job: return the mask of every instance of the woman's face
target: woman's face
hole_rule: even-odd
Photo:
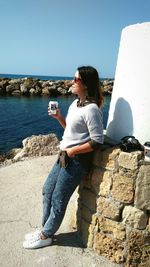
[[[81,99],[85,97],[85,86],[83,85],[78,69],[75,73],[74,79],[73,79],[72,83],[72,87],[71,89],[72,93],[78,95],[79,98]]]

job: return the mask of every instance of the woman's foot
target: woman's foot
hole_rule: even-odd
[[[48,238],[42,234],[42,232],[39,233],[41,234],[34,235],[34,238],[32,234],[32,239],[25,240],[23,243],[23,247],[27,249],[33,249],[40,248],[48,246],[52,244],[53,239],[49,237]]]
[[[33,232],[29,233],[25,235],[25,240],[27,241],[33,239],[34,239],[40,235],[41,233],[41,229],[38,229]]]

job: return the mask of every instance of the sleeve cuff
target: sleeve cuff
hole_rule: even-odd
[[[96,141],[91,139],[89,142],[90,146],[94,149],[92,150],[95,150],[101,147],[102,144],[97,142]]]

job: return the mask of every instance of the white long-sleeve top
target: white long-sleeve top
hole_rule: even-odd
[[[93,140],[97,142],[102,144],[104,139],[103,134],[103,124],[102,111],[94,102],[82,107],[76,105],[78,100],[76,98],[70,106],[68,110],[68,113],[66,119],[66,128],[65,128],[61,143],[60,144],[60,149],[63,150],[67,148],[85,143],[91,140]]]

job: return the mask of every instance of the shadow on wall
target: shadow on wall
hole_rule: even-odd
[[[118,142],[120,142],[120,139],[127,135],[132,135],[133,133],[133,120],[132,111],[130,106],[128,102],[123,98],[119,98],[116,103],[113,119],[109,124],[107,127],[107,135]]]
[[[103,146],[96,151],[95,150],[94,157],[92,167],[90,172],[84,178],[80,184],[79,189],[78,209],[77,210],[77,228],[78,234],[84,246],[92,248],[94,240],[93,239],[93,232],[96,226],[94,220],[93,215],[94,215],[98,212],[97,207],[97,201],[99,198],[100,190],[100,186],[103,180],[104,175],[109,156],[114,148],[114,145],[113,147],[107,144],[104,144]],[[107,150],[107,153],[103,151]]]

